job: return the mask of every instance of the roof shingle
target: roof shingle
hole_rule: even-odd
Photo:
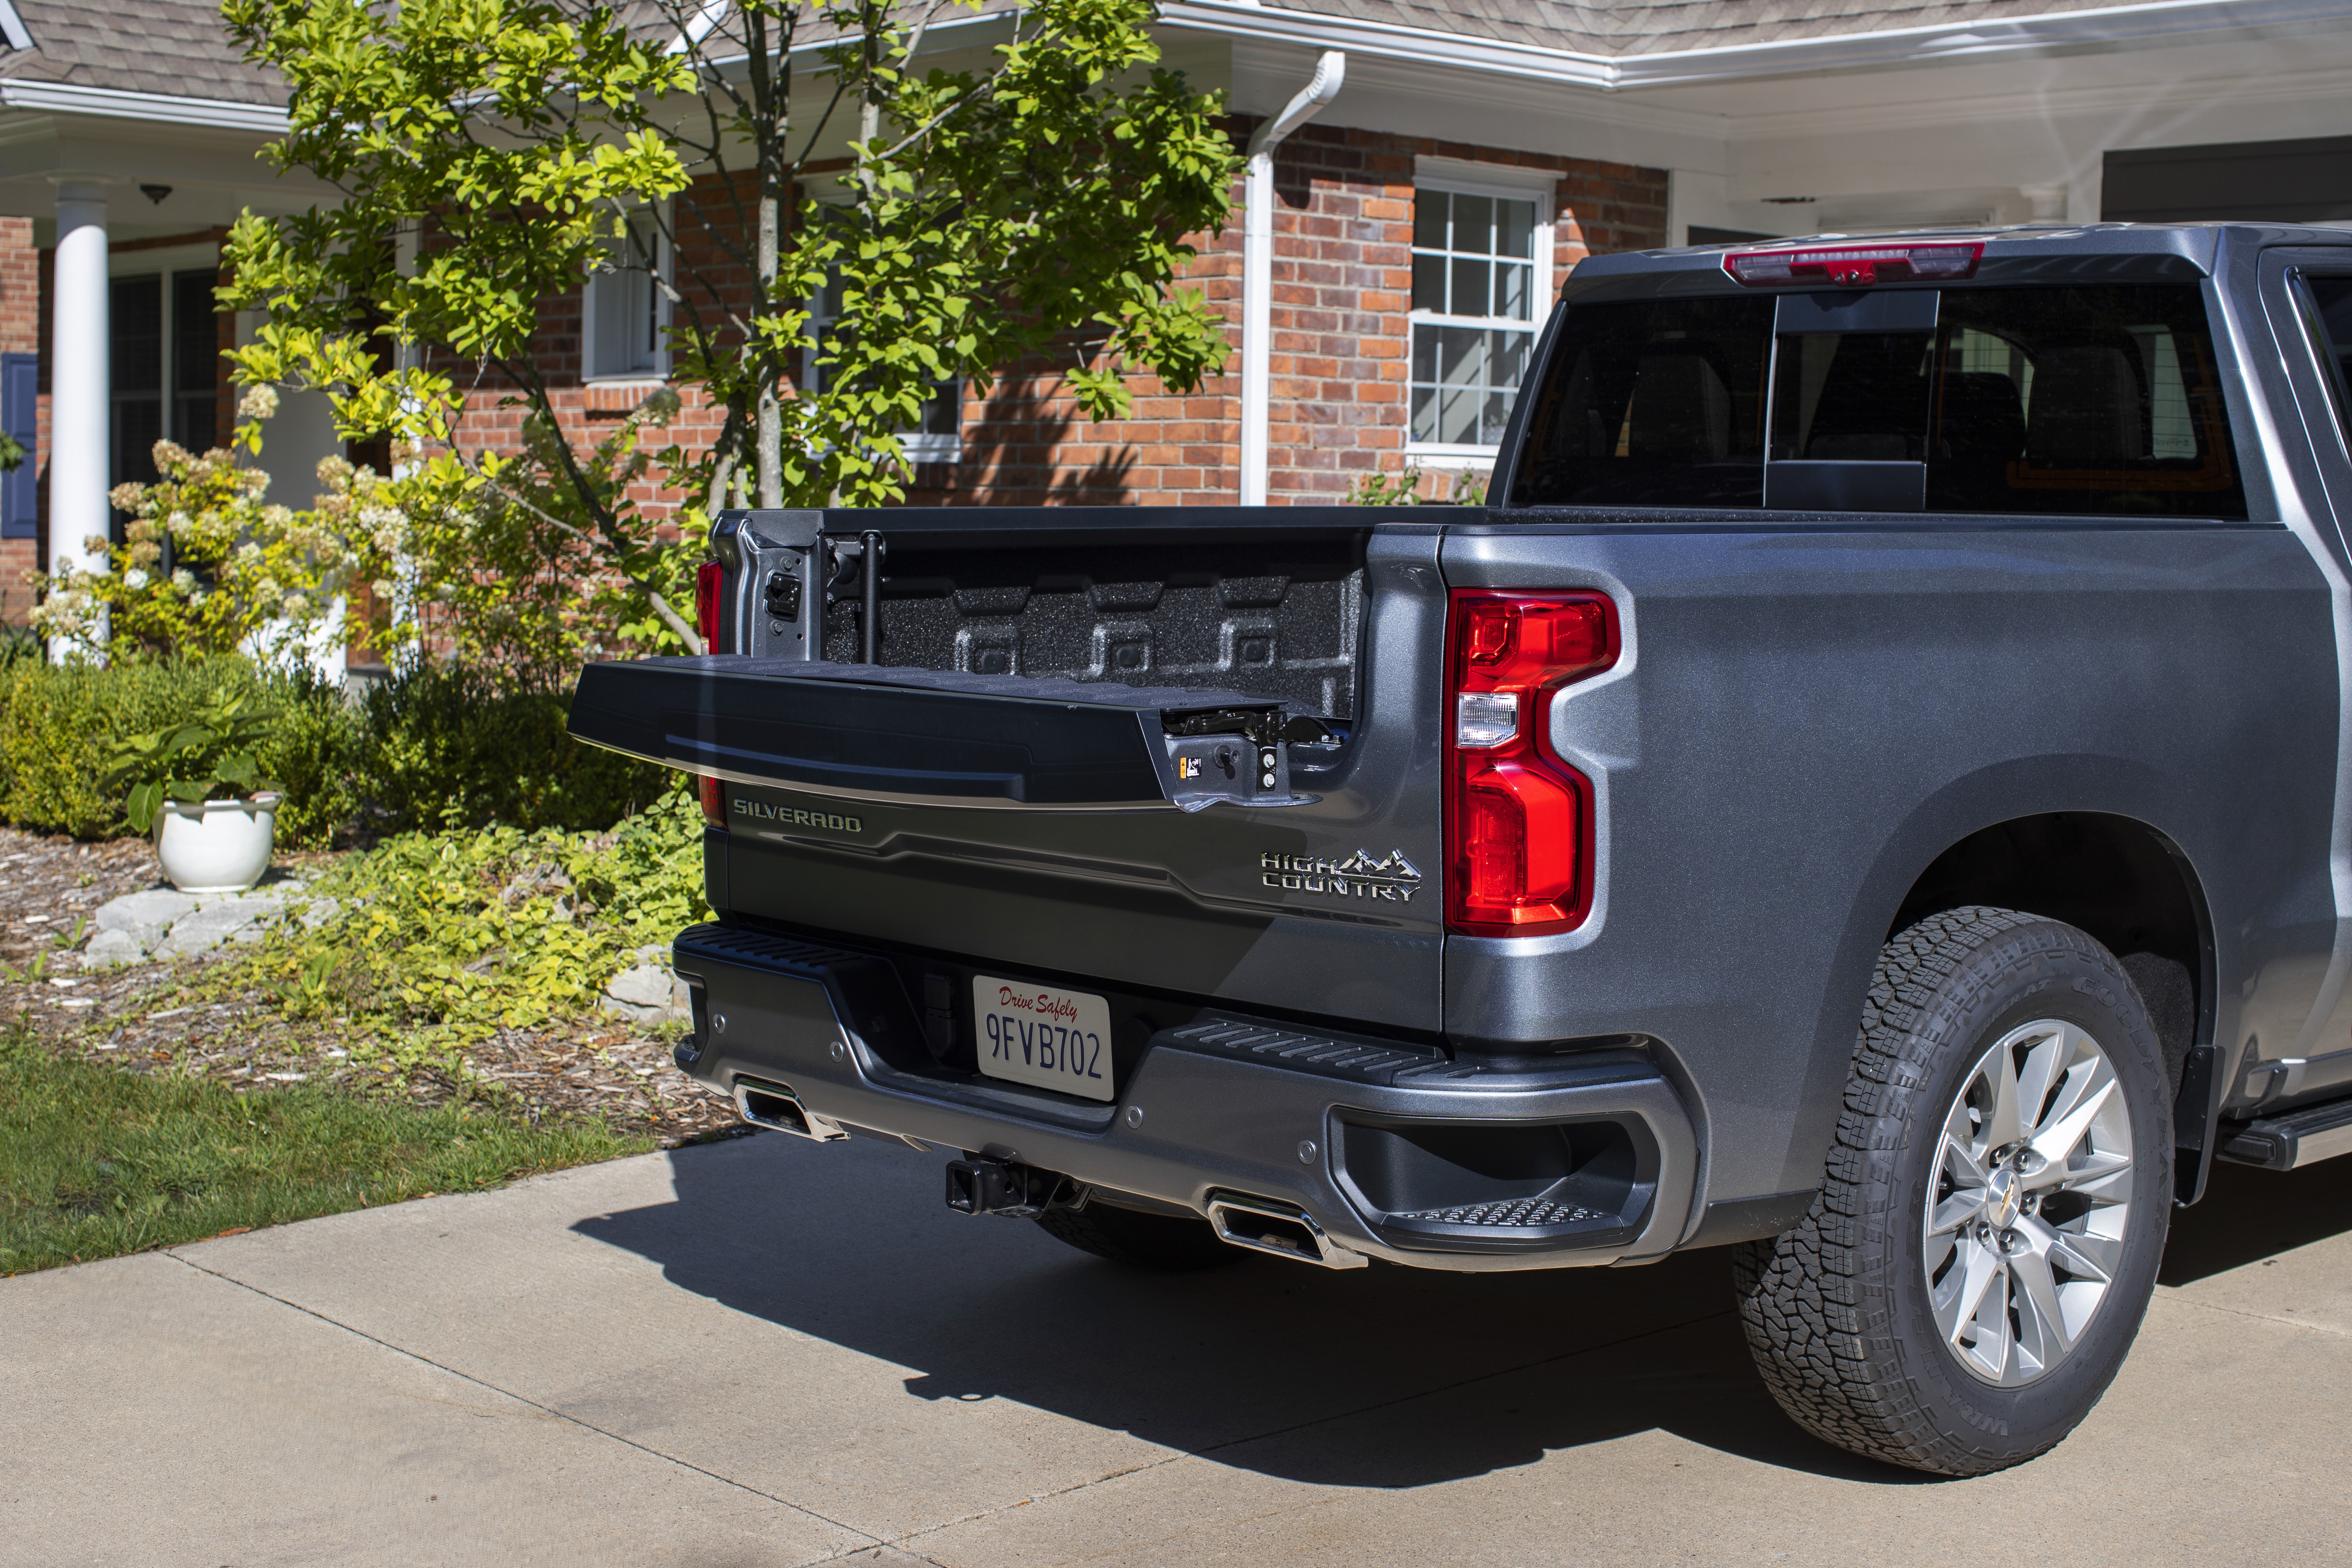
[[[0,51],[0,79],[51,81],[89,88],[282,107],[289,94],[279,78],[247,64],[224,26],[216,0],[106,0],[102,6],[85,0],[14,0],[16,10],[33,41],[33,49]]]

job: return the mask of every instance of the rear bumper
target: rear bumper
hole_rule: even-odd
[[[1698,1155],[1690,1118],[1670,1083],[1636,1052],[1581,1052],[1533,1073],[1482,1071],[1410,1047],[1209,1013],[1152,1037],[1112,1104],[1101,1106],[947,1070],[919,1047],[923,1027],[887,963],[875,955],[727,925],[698,927],[678,938],[675,966],[696,993],[696,1036],[679,1058],[695,1079],[732,1096],[742,1079],[785,1087],[814,1117],[947,1152],[968,1151],[1062,1173],[1087,1184],[1202,1212],[1222,1194],[1297,1205],[1344,1249],[1414,1267],[1463,1270],[1526,1269],[1648,1260],[1672,1250],[1689,1221]]]

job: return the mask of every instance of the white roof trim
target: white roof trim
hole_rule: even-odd
[[[282,108],[215,100],[142,93],[48,81],[0,79],[0,106],[16,109],[282,134],[289,129],[289,113]]]
[[[1247,0],[1167,0],[1160,9],[1163,22],[1181,28],[1396,58],[1609,90],[1708,82],[1832,69],[1937,63],[2063,47],[2114,47],[2202,34],[2352,22],[2352,0],[2167,0],[1997,21],[1982,21],[1622,57],[1611,57],[1268,6]]]
[[[11,0],[0,0],[0,39],[4,39],[11,49],[22,51],[33,49],[35,46],[30,35]]]

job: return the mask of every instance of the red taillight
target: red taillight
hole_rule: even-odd
[[[708,826],[722,829],[727,826],[724,784],[721,779],[709,775],[699,775],[698,781],[700,806]]]
[[[1814,246],[1726,252],[1722,267],[1736,281],[1748,286],[1800,285],[1824,282],[1838,286],[1859,287],[1888,282],[1967,279],[1974,274],[1982,252],[1982,242],[1910,244],[1818,245]]]
[[[702,563],[698,572],[696,588],[697,628],[707,654],[729,651],[720,646],[725,568],[719,562],[712,561]]]
[[[1446,785],[1448,926],[1455,931],[1475,935],[1535,935],[1570,930],[1584,919],[1591,902],[1593,821],[1591,781],[1551,752],[1548,739],[1550,693],[1611,668],[1619,654],[1615,606],[1601,594],[1532,595],[1485,590],[1455,590],[1450,597],[1451,647]]]

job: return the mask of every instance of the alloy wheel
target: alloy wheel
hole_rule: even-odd
[[[1969,1373],[1996,1386],[2021,1386],[2044,1377],[2065,1360],[2099,1309],[2121,1258],[2130,1213],[2131,1129],[2127,1104],[2105,1051],[2084,1029],[2063,1020],[2042,1018],[2008,1031],[1969,1070],[1941,1127],[1926,1206],[1924,1261],[1933,1310],[1942,1341]]]

